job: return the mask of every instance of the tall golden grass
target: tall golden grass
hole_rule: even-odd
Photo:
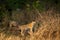
[[[21,34],[19,32],[16,31],[13,33],[18,32],[15,34],[17,34],[17,36],[15,35],[8,35],[10,34],[6,35],[4,32],[0,32],[0,40],[60,40],[60,14],[57,12],[52,11],[54,10],[48,10],[50,11],[40,13],[40,15],[43,17],[38,19],[41,19],[38,21],[41,21],[40,25],[36,32],[33,33],[31,37],[30,35],[28,36],[21,36]],[[8,31],[7,29],[8,33],[10,32]],[[18,35],[18,33],[19,33],[19,34]]]

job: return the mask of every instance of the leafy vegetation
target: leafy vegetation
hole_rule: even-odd
[[[58,0],[0,0],[0,16],[2,11],[3,12],[8,11],[8,13],[11,17],[12,13],[12,11],[17,9],[21,9],[26,10],[26,9],[30,10],[31,9],[35,9],[35,8],[39,10],[40,11],[42,11],[50,9],[51,9],[53,6],[54,10],[59,10],[60,8],[59,9],[60,3],[60,1]]]

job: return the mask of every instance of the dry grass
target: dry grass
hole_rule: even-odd
[[[0,34],[0,40],[60,40],[60,14],[58,13],[56,13],[50,10],[50,11],[45,12],[41,13],[42,18],[40,18],[41,23],[38,30],[36,31],[38,32],[35,32],[31,35],[26,36],[28,35],[22,36],[21,35],[18,31],[17,33],[17,31],[13,32],[14,34],[16,32],[17,35],[8,35],[10,34],[6,35],[6,33],[2,32]]]

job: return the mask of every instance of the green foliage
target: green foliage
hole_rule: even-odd
[[[26,3],[27,4],[31,1],[27,0],[6,0],[8,4],[7,4],[10,8],[15,9],[13,8],[17,9],[15,8],[21,8],[26,7]]]
[[[33,6],[39,10],[42,11],[44,10],[44,4],[39,1],[35,1],[34,3],[33,1]]]
[[[57,4],[57,5],[60,4],[59,0],[3,0],[4,1],[0,0],[0,6],[3,5],[7,6],[8,8],[11,8],[11,9],[17,9],[17,8],[24,9],[24,8],[28,8],[28,9],[32,7],[34,7],[40,10],[45,10],[45,6],[49,7],[49,6],[55,6]],[[57,3],[58,3],[58,4]]]
[[[52,7],[50,6],[55,7],[56,7],[58,11],[60,9],[59,5],[60,7],[60,1],[58,0],[0,0],[0,11],[1,9],[0,13],[0,17],[4,14],[5,15],[4,11],[6,11],[9,9],[11,9],[11,11],[7,11],[10,13],[7,14],[11,15],[10,14],[12,11],[13,10],[18,9],[16,8],[25,9],[23,10],[28,9],[29,10],[35,8],[41,11],[45,10],[46,9]]]

